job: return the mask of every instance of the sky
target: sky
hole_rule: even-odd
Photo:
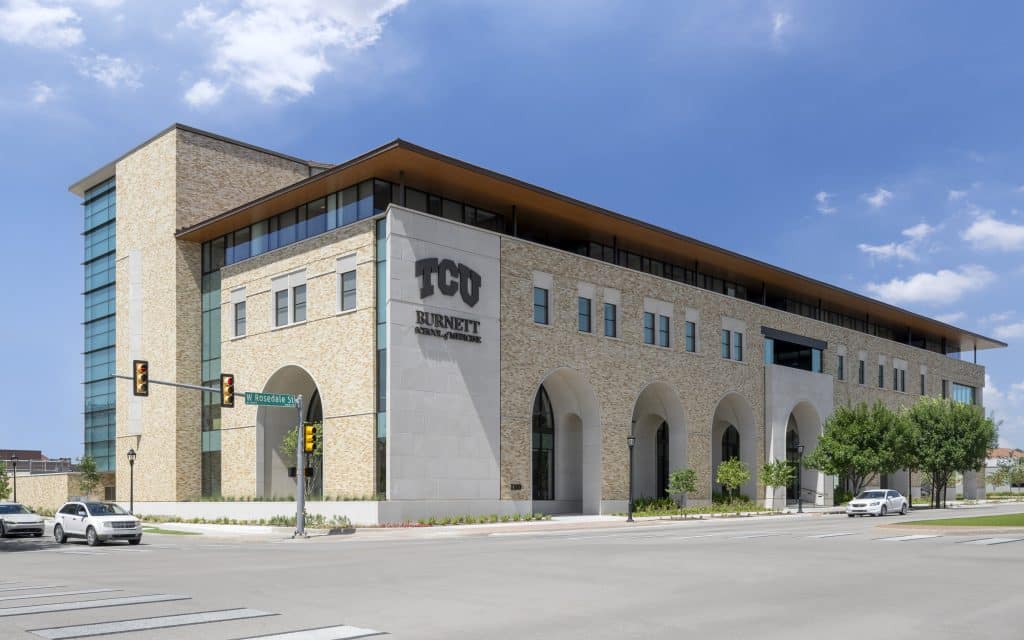
[[[1020,64],[1024,4],[1012,2],[680,2],[376,0],[228,0],[143,2],[138,0],[0,0],[0,186],[6,211],[0,239],[0,267],[8,275],[0,326],[0,387],[8,405],[0,422],[0,448],[42,449],[47,455],[78,457],[82,451],[82,210],[66,187],[177,121],[306,159],[339,163],[399,136],[455,157],[1008,342],[1009,348],[978,353],[987,373],[985,406],[998,420],[1003,445],[1024,446],[1024,241],[1024,65]]]

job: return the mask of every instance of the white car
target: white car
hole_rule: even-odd
[[[135,545],[141,542],[142,534],[141,521],[118,505],[110,502],[75,501],[67,503],[55,514],[54,535],[56,542],[63,544],[69,538],[76,537],[85,539],[90,547],[111,540],[127,540],[130,544]]]
[[[34,513],[27,507],[19,503],[0,503],[0,538],[4,538],[9,535],[26,534],[41,538],[44,532],[44,521],[42,517]]]
[[[846,512],[849,517],[860,515],[884,516],[890,513],[906,514],[908,509],[908,501],[896,490],[864,490],[847,504]]]

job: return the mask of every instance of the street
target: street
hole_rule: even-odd
[[[0,636],[4,638],[178,638],[193,636],[212,640],[254,637],[341,639],[384,633],[400,638],[670,638],[693,634],[716,638],[858,638],[868,636],[912,638],[1007,638],[1019,611],[1017,567],[1024,558],[1024,535],[938,533],[888,528],[910,520],[1021,511],[1020,504],[933,512],[919,510],[906,517],[851,519],[841,515],[784,516],[680,522],[652,522],[573,530],[535,526],[366,531],[307,540],[222,538],[147,534],[139,547],[115,544],[91,548],[78,541],[58,546],[49,538],[0,540]],[[325,627],[331,630],[276,636]]]

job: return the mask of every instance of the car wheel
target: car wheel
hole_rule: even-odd
[[[87,530],[86,535],[86,539],[88,546],[97,546],[100,542],[97,534],[94,528],[90,526]]]
[[[5,527],[2,522],[1,524],[0,522],[0,539],[8,537],[7,536],[7,535]]]
[[[67,538],[61,525],[57,524],[54,528],[54,537],[55,541],[59,544],[63,544],[66,542]]]
[[[849,518],[853,518],[855,514],[847,514]]]
[[[884,517],[887,516],[887,507],[884,505],[882,505],[879,514],[880,517]]]
[[[908,511],[908,507],[906,502],[904,502],[901,507],[900,512],[901,515],[906,515]]]
[[[141,540],[141,535],[137,537],[129,539],[129,544],[132,545],[136,545],[140,544]]]

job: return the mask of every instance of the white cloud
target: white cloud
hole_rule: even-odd
[[[47,85],[41,82],[37,82],[33,84],[31,95],[31,103],[40,105],[50,101],[54,97],[55,93],[53,89]]]
[[[244,0],[239,8],[220,14],[201,4],[184,14],[182,25],[205,32],[213,43],[213,52],[209,67],[216,77],[207,81],[210,88],[238,85],[267,103],[280,96],[291,99],[313,93],[317,77],[332,69],[330,59],[338,50],[355,51],[368,47],[380,38],[385,18],[407,0],[366,0],[356,3],[324,2],[317,0]]]
[[[824,215],[830,215],[836,213],[838,209],[830,205],[829,201],[832,195],[824,191],[820,191],[815,195],[815,199],[818,203],[817,210]]]
[[[1024,322],[1019,322],[1011,324],[998,326],[994,330],[994,336],[1002,340],[1018,338],[1024,338]]]
[[[948,199],[950,202],[957,201],[964,199],[967,195],[967,190],[948,190]]]
[[[862,197],[871,207],[876,209],[881,208],[887,205],[894,195],[889,191],[881,187],[880,187],[872,194],[863,194]]]
[[[1022,185],[1018,187],[1017,186],[1016,191],[1020,193],[1024,193],[1024,185]]]
[[[35,0],[8,0],[4,6],[0,7],[0,39],[15,44],[20,44],[47,49],[57,49],[71,47],[84,41],[84,33],[76,24],[81,20],[73,9],[63,6],[47,6]]]
[[[202,79],[195,83],[186,93],[184,97],[189,104],[194,107],[200,107],[218,103],[223,94],[224,89],[215,85],[207,79]]]
[[[1008,392],[1003,391],[997,387],[990,375],[986,373],[983,399],[986,412],[993,416],[999,427],[1000,446],[1020,447],[1024,446],[1024,382],[1011,384]]]
[[[773,15],[772,22],[772,38],[777,44],[781,39],[782,35],[786,31],[788,26],[792,23],[792,17],[790,14],[783,12],[777,12]]]
[[[956,271],[947,269],[940,270],[935,273],[922,272],[905,279],[896,278],[884,283],[867,283],[866,290],[886,301],[894,303],[920,303],[945,304],[954,302],[961,298],[965,293],[979,290],[995,280],[995,275],[986,268],[976,265],[966,265]]]
[[[109,88],[114,89],[122,86],[133,89],[141,86],[141,68],[121,58],[101,54],[90,58],[83,58],[79,60],[79,72],[84,76],[92,78]]]
[[[902,234],[910,238],[915,241],[919,241],[922,240],[929,235],[935,232],[936,228],[922,222],[918,224],[903,230]]]
[[[894,258],[902,260],[906,260],[917,261],[919,258],[910,243],[889,243],[882,245],[878,245],[858,244],[858,249],[862,252],[876,258],[884,260]]]
[[[994,218],[987,214],[983,214],[964,232],[962,237],[969,242],[977,249],[993,249],[1005,251],[1024,249],[1024,225],[1020,225],[1004,222]]]
[[[1011,310],[1009,311],[994,313],[990,314],[983,319],[983,323],[1001,323],[1007,321],[1016,313]]]
[[[967,316],[965,312],[959,311],[961,312],[954,312],[935,316],[935,319],[948,324],[956,324],[966,320]]]

